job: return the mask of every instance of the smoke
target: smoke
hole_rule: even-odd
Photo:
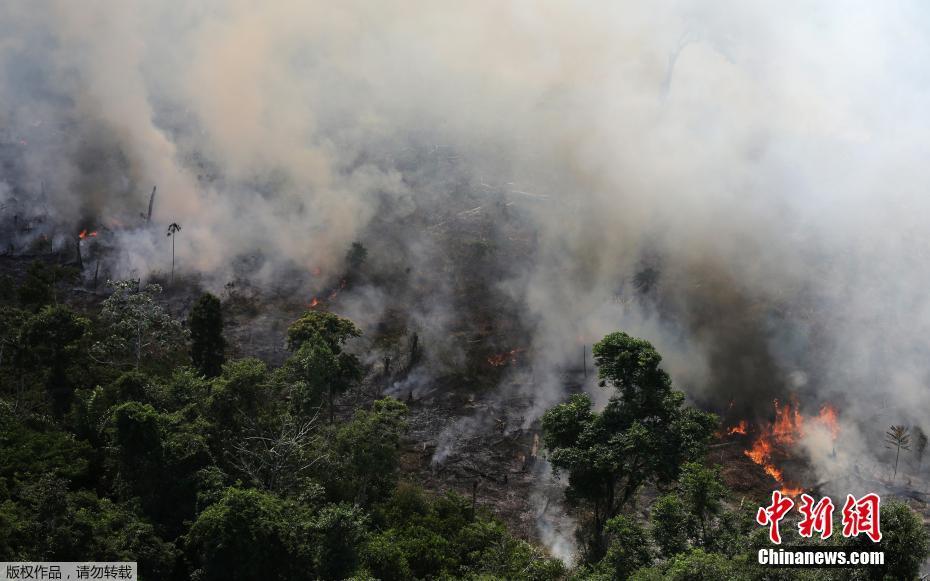
[[[286,273],[337,270],[351,241],[365,240],[381,270],[406,268],[407,295],[367,289],[346,304],[373,320],[394,301],[420,297],[410,317],[447,366],[462,363],[454,329],[469,310],[458,290],[471,283],[513,310],[536,377],[534,415],[565,396],[560,371],[578,365],[580,348],[618,327],[655,342],[676,382],[697,401],[744,416],[769,414],[771,399],[794,393],[808,406],[834,401],[853,436],[842,440],[849,457],[876,457],[874,439],[890,423],[918,424],[928,416],[926,337],[930,328],[928,241],[926,70],[930,49],[922,29],[929,15],[924,4],[819,3],[539,2],[402,3],[213,1],[201,3],[7,2],[0,10],[0,133],[4,172],[0,196],[4,222],[45,216],[67,230],[89,223],[110,226],[120,251],[115,273],[167,270],[169,248],[160,228],[177,221],[184,229],[175,239],[180,269],[228,281],[244,256],[255,260],[250,276],[259,284],[274,285]],[[477,217],[490,224],[474,255],[493,245],[496,256],[462,261],[458,226]],[[159,186],[152,227],[141,221],[153,185]],[[466,267],[476,260],[489,269],[481,274]]]

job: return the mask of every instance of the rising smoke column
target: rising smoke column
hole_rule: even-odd
[[[577,358],[578,336],[585,344],[619,327],[655,342],[676,382],[697,400],[721,408],[732,400],[742,416],[768,413],[770,398],[795,391],[806,401],[832,400],[857,436],[843,439],[849,457],[874,453],[862,445],[874,426],[920,421],[927,416],[928,245],[926,69],[930,56],[922,31],[930,15],[923,4],[761,3],[508,2],[430,3],[241,2],[197,3],[30,2],[0,7],[0,120],[6,166],[0,196],[5,212],[32,206],[60,221],[135,220],[154,184],[159,186],[155,221],[185,224],[177,246],[185,267],[225,277],[235,258],[262,250],[258,279],[269,284],[287,270],[338,265],[349,243],[364,236],[376,216],[381,224],[456,202],[457,185],[421,179],[414,152],[443,148],[455,156],[466,187],[489,183],[532,222],[537,246],[531,260],[513,265],[498,287],[525,308],[540,410],[565,396],[555,371]],[[121,229],[122,272],[164,269],[161,233]],[[397,232],[403,251],[429,246],[414,230]],[[455,306],[438,297],[424,309],[454,321]]]

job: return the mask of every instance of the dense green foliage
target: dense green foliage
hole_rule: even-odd
[[[668,375],[658,367],[661,359],[648,342],[614,332],[594,347],[601,383],[616,390],[606,406],[598,414],[587,396],[577,395],[547,411],[543,419],[544,436],[553,466],[569,474],[567,498],[587,509],[588,518],[577,531],[582,548],[581,561],[571,578],[590,581],[623,580],[787,580],[916,579],[920,565],[930,554],[930,541],[920,518],[906,505],[897,501],[884,502],[881,507],[882,542],[874,544],[864,536],[850,539],[834,538],[824,541],[799,538],[794,521],[782,521],[784,545],[843,545],[869,551],[885,551],[885,567],[836,569],[775,569],[757,565],[757,550],[772,547],[765,528],[757,526],[754,517],[757,505],[745,506],[742,498],[737,506],[720,477],[719,468],[704,465],[704,446],[716,424],[714,417],[684,405],[682,393],[672,390]],[[650,483],[662,493],[652,503],[645,523],[631,510],[640,489]]]
[[[319,419],[323,407],[362,376],[362,364],[345,346],[361,333],[352,322],[329,313],[309,311],[287,330],[292,354],[277,370],[256,359],[224,360],[220,303],[209,295],[199,299],[189,317],[190,335],[159,300],[159,287],[131,281],[117,281],[99,309],[81,314],[55,301],[54,285],[60,273],[41,266],[32,268],[24,285],[7,289],[0,299],[0,558],[59,561],[132,560],[140,562],[141,579],[361,579],[460,578],[555,579],[564,576],[563,565],[535,547],[510,535],[504,525],[454,493],[436,497],[399,480],[402,440],[407,428],[405,404],[387,397],[326,422]]]
[[[214,295],[207,293],[202,295],[192,309],[188,321],[191,337],[191,358],[194,366],[209,378],[218,376],[225,361],[225,341],[223,335],[223,318],[220,300]]]
[[[606,523],[620,513],[642,486],[648,483],[667,484],[677,477],[682,463],[702,456],[707,442],[717,424],[714,416],[684,405],[684,393],[672,389],[670,377],[659,366],[662,358],[648,342],[618,332],[609,335],[593,347],[601,385],[613,388],[614,392],[603,412],[594,412],[588,395],[575,395],[566,403],[550,409],[543,418],[544,437],[553,466],[569,474],[568,498],[589,507],[592,513],[589,532],[584,540],[588,552],[587,561],[600,559],[607,548]]]
[[[324,311],[310,310],[288,328],[287,339],[288,347],[295,353],[282,369],[282,376],[298,387],[295,391],[294,401],[296,412],[305,414],[318,407],[322,397],[327,395],[330,424],[334,419],[334,399],[336,394],[344,391],[361,377],[362,370],[358,357],[342,350],[346,342],[361,335],[361,331],[350,321]]]
[[[549,411],[542,420],[553,466],[568,475],[567,497],[580,507],[582,558],[573,570],[510,533],[502,522],[457,494],[431,494],[400,478],[408,408],[389,397],[334,415],[333,398],[362,377],[364,365],[348,348],[361,331],[350,321],[318,310],[305,313],[287,331],[291,356],[278,369],[252,358],[224,360],[221,307],[214,297],[201,298],[189,317],[190,335],[160,302],[158,287],[118,281],[98,311],[78,312],[58,301],[53,286],[62,273],[34,266],[23,283],[0,292],[0,556],[8,560],[138,560],[142,579],[592,579],[913,579],[930,550],[922,521],[904,503],[882,502],[883,540],[878,546],[863,538],[827,541],[886,553],[887,565],[874,569],[776,570],[756,566],[755,551],[771,545],[753,517],[755,507],[733,498],[702,454],[715,418],[688,406],[659,367],[660,358],[649,343],[615,332],[594,348],[602,383],[614,393],[600,413],[586,396],[576,396]],[[786,545],[798,542],[796,530],[785,524]],[[641,503],[643,488],[659,492],[655,500]]]

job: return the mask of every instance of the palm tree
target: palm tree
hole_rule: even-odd
[[[174,222],[169,225],[167,233],[167,237],[170,237],[172,240],[172,255],[171,278],[171,284],[173,284],[174,278],[175,256],[175,235],[181,230],[181,226]]]
[[[892,425],[886,435],[887,448],[891,449],[892,447],[896,448],[896,456],[894,470],[893,481],[896,476],[900,451],[903,449],[907,451],[910,450],[910,434],[907,426],[901,425]]]

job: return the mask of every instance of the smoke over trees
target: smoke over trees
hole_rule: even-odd
[[[0,6],[0,250],[11,257],[39,258],[74,249],[75,236],[89,226],[101,230],[93,245],[77,241],[78,260],[106,279],[148,282],[169,271],[179,278],[218,294],[225,287],[328,303],[335,296],[366,339],[414,337],[383,358],[385,388],[414,399],[456,372],[493,383],[492,408],[519,397],[531,400],[517,425],[525,430],[575,388],[591,395],[590,414],[600,414],[609,397],[589,379],[571,376],[589,345],[617,328],[647,340],[664,356],[661,367],[691,402],[729,419],[770,420],[773,400],[796,401],[805,413],[829,402],[836,408],[844,436],[829,446],[807,433],[799,444],[825,486],[839,486],[839,476],[889,466],[881,430],[890,424],[927,428],[930,318],[930,214],[928,149],[926,5],[908,0],[890,7],[866,4],[615,2],[366,3],[355,0],[257,3],[246,0],[149,3],[37,0]],[[98,322],[112,332],[87,351],[77,338],[61,348],[120,367],[145,369],[149,355],[162,362],[184,357],[180,326],[155,336],[157,312],[131,314],[138,297],[121,289]],[[294,348],[289,362],[238,387],[295,385],[290,412],[308,417],[359,378],[341,343],[313,338]],[[18,287],[22,309],[2,316],[14,326],[45,312],[62,285],[81,282],[68,267],[38,265]],[[443,432],[437,460],[486,423],[468,420]],[[24,356],[19,334],[0,330],[0,366]],[[70,397],[69,370],[40,367],[59,378],[47,387]],[[500,353],[493,374],[467,366]],[[216,413],[241,393],[217,389]],[[218,356],[199,369],[216,382]],[[16,368],[23,379],[41,369]]]
[[[648,342],[618,332],[607,336],[593,347],[601,385],[616,390],[601,413],[592,412],[590,397],[575,394],[568,403],[558,405],[545,413],[542,423],[546,446],[551,450],[550,459],[554,467],[567,471],[569,478],[568,497],[590,504],[593,516],[586,558],[590,562],[599,561],[606,550],[604,532],[607,525],[634,497],[643,485],[650,482],[667,483],[676,478],[682,464],[700,457],[717,422],[714,416],[683,405],[683,393],[672,390],[668,374],[659,368],[661,357]],[[711,510],[712,499],[703,499],[699,512],[703,528],[705,513]]]

